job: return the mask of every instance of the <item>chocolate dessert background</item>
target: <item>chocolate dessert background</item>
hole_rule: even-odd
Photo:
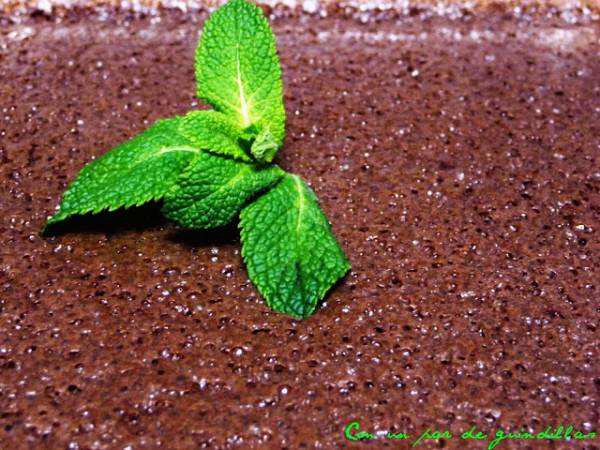
[[[448,17],[413,10],[413,15],[331,8],[324,18],[278,8],[270,10],[283,67],[289,133],[277,163],[305,177],[313,186],[353,267],[314,316],[302,322],[271,312],[248,279],[240,254],[236,225],[216,231],[183,231],[159,217],[158,205],[73,220],[50,238],[38,234],[68,185],[84,164],[163,118],[197,108],[192,58],[205,13],[167,10],[148,15],[109,10],[72,10],[53,18],[40,13],[0,22],[0,448],[352,448],[342,435],[347,424],[357,419],[365,431],[418,434],[426,428],[448,429],[457,435],[473,426],[491,433],[500,428],[542,431],[545,427],[572,424],[586,433],[597,429],[600,376],[597,357],[600,261],[600,28],[586,17],[567,22],[559,12],[529,16],[498,8]],[[563,448],[564,442],[504,443],[499,448]],[[407,445],[374,440],[370,448]],[[446,440],[434,445],[456,448],[465,444]],[[595,440],[577,448],[598,449]]]

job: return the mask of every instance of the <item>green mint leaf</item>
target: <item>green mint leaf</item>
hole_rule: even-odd
[[[178,133],[182,118],[174,118],[159,121],[143,133],[107,153],[83,168],[78,176],[65,193],[59,211],[48,221],[47,226],[61,221],[76,214],[97,213],[103,210],[111,211],[123,207],[138,206],[149,201],[160,199],[173,184],[194,155],[200,151],[190,141]]]
[[[242,246],[242,255],[246,263],[251,280],[255,283],[270,307],[276,311],[285,313],[300,318],[305,318],[314,312],[318,301],[322,299],[331,286],[349,270],[350,266],[341,248],[332,233],[329,222],[319,206],[315,194],[298,176],[286,174],[282,180],[271,190],[243,209],[240,215],[240,222]]]
[[[240,137],[243,133],[242,129],[229,119],[223,114],[216,111],[203,111],[190,112],[182,118],[178,130],[181,135],[189,140],[195,147],[215,153],[230,156],[237,159],[250,162],[252,160],[244,150],[239,141]]]
[[[274,165],[261,166],[237,161],[203,152],[196,156],[165,197],[162,212],[167,218],[177,222],[186,228],[210,228],[227,225],[247,202],[276,183],[284,173],[280,168]]]
[[[216,11],[206,22],[200,42],[196,51],[196,73],[199,97],[214,106],[217,110],[230,116],[244,130],[252,128],[256,130],[255,138],[263,133],[269,133],[270,146],[266,147],[259,143],[257,149],[252,148],[251,152],[256,159],[263,162],[271,162],[283,142],[285,134],[285,114],[282,91],[281,70],[277,53],[274,35],[260,8],[244,0],[232,0]]]

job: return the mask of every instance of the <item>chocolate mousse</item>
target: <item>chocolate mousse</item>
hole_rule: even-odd
[[[85,164],[161,119],[205,107],[196,98],[193,55],[207,10],[145,9],[136,11],[108,6],[5,11],[0,21],[0,449],[303,448],[410,448],[406,440],[384,440],[388,433],[418,438],[425,430],[440,431],[440,439],[420,442],[422,448],[484,448],[488,443],[460,441],[460,434],[474,427],[492,437],[499,430],[535,433],[570,425],[585,435],[596,431],[599,419],[600,367],[598,363],[600,286],[600,37],[597,10],[506,6],[488,3],[471,8],[453,5],[382,9],[330,4],[313,8],[265,7],[276,35],[283,69],[288,138],[275,162],[306,179],[315,190],[353,269],[335,286],[315,314],[302,322],[271,311],[249,280],[241,258],[237,224],[213,231],[185,231],[161,218],[158,204],[71,220],[49,237],[39,233],[67,186]],[[576,442],[552,439],[533,441],[503,440],[497,449],[600,448],[600,441],[592,438]],[[360,443],[349,441],[344,432],[354,420],[375,439]]]

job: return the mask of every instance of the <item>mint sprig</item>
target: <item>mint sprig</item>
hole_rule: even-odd
[[[142,134],[116,148],[84,167],[65,193],[58,212],[47,221],[46,228],[73,216],[141,205],[150,201],[163,200],[162,213],[185,228],[208,229],[229,224],[239,213],[243,256],[251,279],[272,309],[299,318],[308,317],[335,282],[349,270],[350,266],[330,227],[314,193],[299,176],[286,173],[272,161],[285,138],[285,114],[282,91],[281,71],[273,33],[261,10],[245,0],[232,0],[213,13],[206,23],[196,54],[196,76],[198,83],[198,96],[215,109],[208,111],[193,111],[182,117],[160,120]]]

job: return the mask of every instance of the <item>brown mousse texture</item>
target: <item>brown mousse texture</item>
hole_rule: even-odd
[[[205,14],[164,10],[155,15],[81,10],[56,19],[38,14],[0,28],[0,448],[6,449],[379,448],[410,448],[406,441],[375,440],[359,444],[346,441],[343,431],[352,420],[374,436],[403,432],[415,439],[426,429],[449,430],[455,437],[419,444],[427,448],[484,448],[487,443],[462,443],[457,437],[472,426],[491,434],[500,429],[535,432],[569,423],[586,434],[596,430],[599,419],[600,193],[600,30],[596,23],[571,23],[555,16],[523,16],[497,8],[453,17],[331,11],[324,17],[274,11],[271,18],[278,40],[284,76],[288,134],[277,163],[303,176],[314,188],[353,267],[311,318],[301,322],[270,311],[249,280],[241,258],[237,225],[213,231],[185,231],[161,218],[158,205],[71,220],[47,238],[38,234],[69,183],[86,163],[165,117],[207,107],[196,100],[193,55]],[[599,441],[503,441],[498,449],[597,448]]]

